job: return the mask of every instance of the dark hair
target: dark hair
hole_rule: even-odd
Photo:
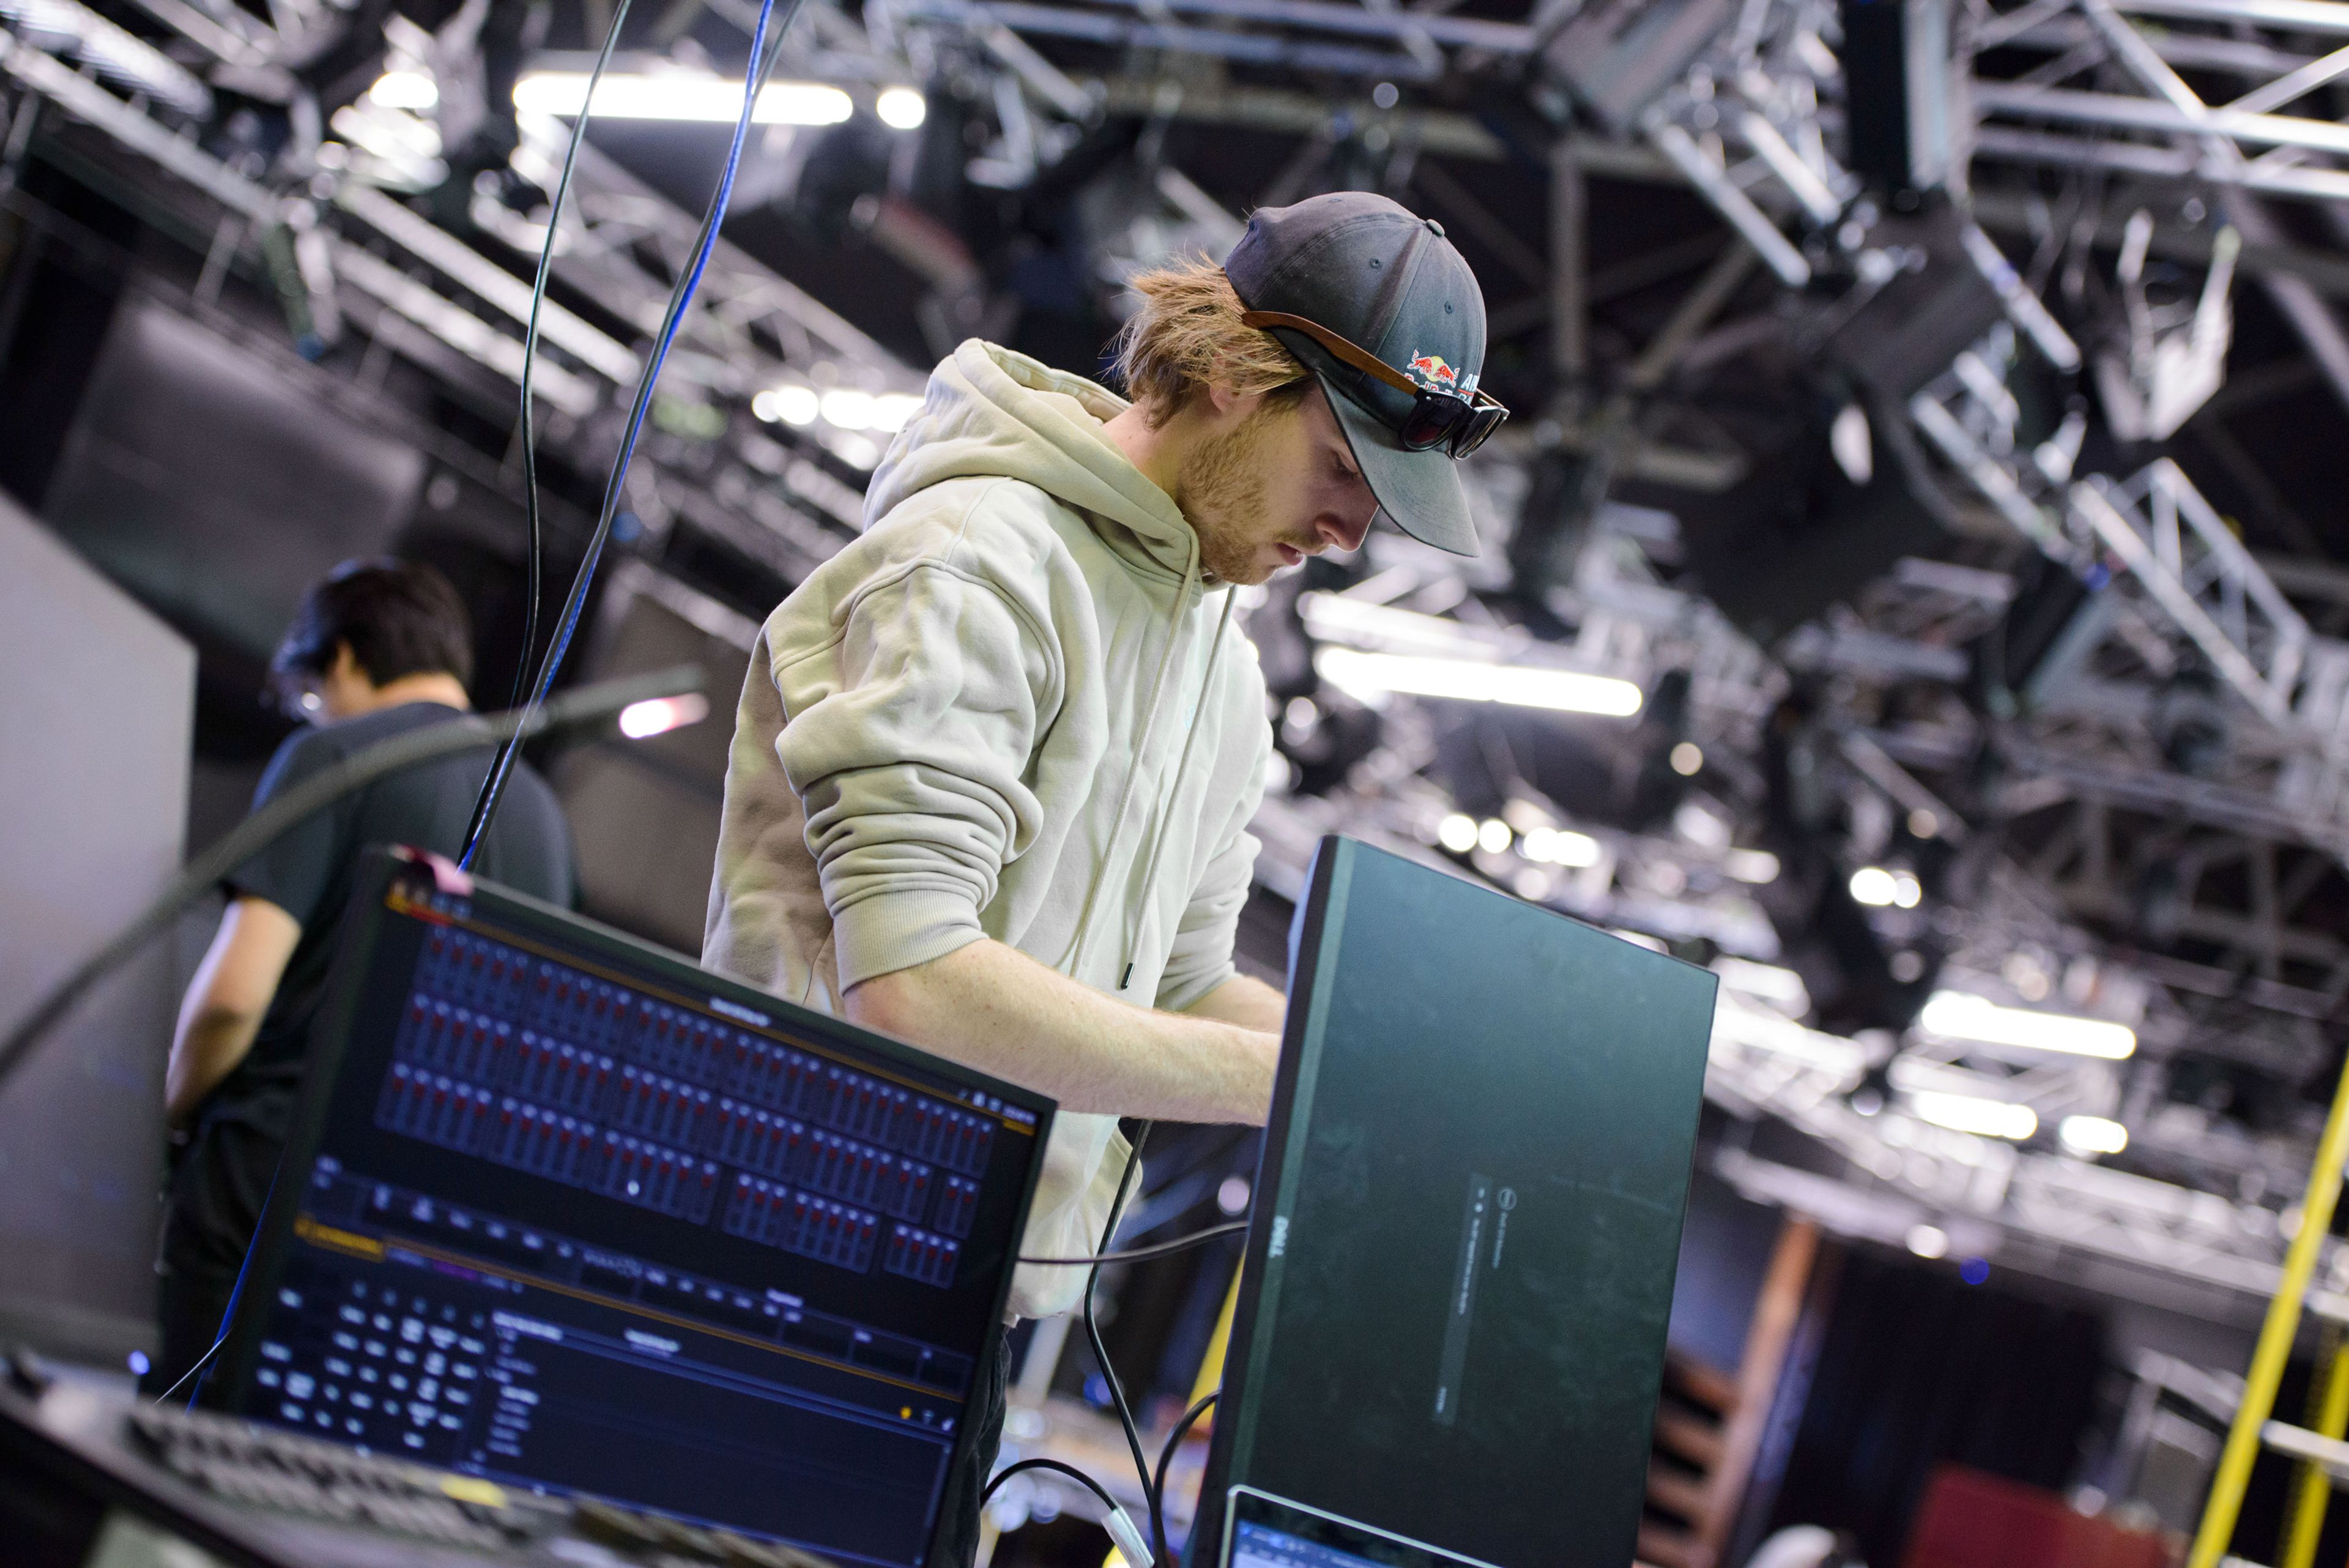
[[[449,579],[429,566],[385,557],[345,562],[307,590],[272,660],[273,682],[284,696],[305,677],[321,676],[334,664],[337,644],[347,644],[360,670],[378,687],[416,673],[444,672],[469,685],[473,672],[472,630],[469,613]]]

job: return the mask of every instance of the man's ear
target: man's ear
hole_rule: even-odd
[[[1211,418],[1221,421],[1247,415],[1262,404],[1265,395],[1261,392],[1243,394],[1226,385],[1215,382],[1206,382],[1201,390],[1206,411]]]

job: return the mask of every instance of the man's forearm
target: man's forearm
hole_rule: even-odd
[[[183,1017],[170,1056],[166,1077],[167,1114],[172,1125],[184,1125],[209,1093],[248,1054],[259,1029],[260,1016],[202,1009]]]
[[[1278,1036],[1283,1030],[1287,1002],[1282,993],[1272,986],[1247,975],[1236,975],[1183,1011],[1193,1017],[1216,1019]]]
[[[1268,1113],[1278,1043],[1273,1035],[1219,1019],[1135,1008],[1079,983],[1005,944],[982,939],[936,961],[865,981],[848,991],[844,1004],[850,1020],[901,1037],[931,1051],[1053,1096],[1067,1110],[1189,1121],[1262,1124]]]

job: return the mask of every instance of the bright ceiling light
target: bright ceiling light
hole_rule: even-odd
[[[434,78],[421,70],[401,68],[386,71],[368,91],[368,99],[378,107],[422,112],[431,110],[438,106],[440,97]]]
[[[1945,1257],[1950,1248],[1950,1241],[1946,1232],[1932,1225],[1920,1223],[1910,1228],[1906,1236],[1906,1246],[1913,1254],[1930,1261]]]
[[[1475,819],[1464,814],[1453,813],[1443,818],[1437,828],[1438,842],[1446,849],[1456,854],[1464,854],[1475,847],[1478,840],[1478,828]]]
[[[751,407],[754,416],[767,422],[781,422],[802,428],[812,424],[820,417],[821,399],[812,389],[796,384],[760,391],[753,397]]]
[[[820,404],[823,419],[838,428],[850,431],[863,431],[874,428],[874,398],[870,393],[846,389],[836,389],[822,394]]]
[[[1327,646],[1317,652],[1314,668],[1325,679],[1359,699],[1368,700],[1396,693],[1482,701],[1616,717],[1630,716],[1640,711],[1643,696],[1636,684],[1617,679],[1537,666],[1513,666],[1430,657],[1367,652]]]
[[[1915,909],[1921,900],[1921,885],[1914,875],[1906,871],[1893,872],[1893,903],[1900,909]]]
[[[740,117],[743,89],[740,81],[698,71],[655,75],[607,74],[597,86],[593,118],[731,123]],[[848,119],[854,103],[843,89],[821,83],[779,82],[762,88],[752,113],[755,124],[830,125]],[[524,75],[512,90],[517,110],[563,117],[577,117],[586,99],[587,72],[542,71]]]
[[[2075,1114],[2063,1118],[2058,1127],[2058,1139],[2065,1149],[2083,1158],[2097,1155],[2121,1153],[2128,1144],[2128,1130],[2124,1125],[2106,1117]]]
[[[916,129],[924,123],[926,116],[926,100],[919,89],[905,86],[894,86],[881,90],[876,99],[875,111],[885,125],[903,131]]]
[[[1922,1120],[1951,1130],[2018,1141],[2032,1137],[2038,1127],[2037,1115],[2028,1106],[1971,1096],[1940,1092],[1917,1092],[1909,1096],[1911,1110]]]
[[[1937,1036],[2114,1060],[2124,1060],[2134,1054],[2137,1039],[2131,1028],[2116,1023],[2002,1006],[1969,993],[1941,990],[1930,997],[1919,1015],[1919,1025]]]
[[[1780,874],[1781,865],[1775,854],[1764,850],[1732,848],[1723,857],[1723,870],[1733,878],[1750,885],[1765,886],[1775,881]]]
[[[1862,867],[1852,875],[1848,885],[1851,897],[1858,903],[1871,907],[1890,907],[1897,902],[1899,888],[1893,874],[1884,868],[1871,866]]]
[[[1488,818],[1478,826],[1476,841],[1479,847],[1495,854],[1506,852],[1512,841],[1512,832],[1507,824],[1497,818]]]
[[[1578,832],[1542,827],[1528,832],[1520,844],[1521,852],[1529,859],[1567,867],[1581,868],[1597,866],[1603,856],[1601,846],[1594,837]]]
[[[626,706],[619,713],[617,722],[621,733],[630,739],[645,739],[700,722],[707,717],[710,707],[704,694],[690,691],[678,696],[641,701]]]
[[[1668,761],[1674,773],[1685,777],[1692,777],[1702,771],[1704,764],[1703,752],[1695,742],[1683,741],[1674,744],[1669,753]]]

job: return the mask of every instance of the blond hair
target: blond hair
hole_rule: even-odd
[[[1113,360],[1128,397],[1142,408],[1146,424],[1154,429],[1165,423],[1203,385],[1218,385],[1240,395],[1284,392],[1300,396],[1309,383],[1307,368],[1269,333],[1241,324],[1245,307],[1220,265],[1197,256],[1140,273],[1128,285],[1141,298],[1141,307],[1125,322],[1115,341]]]

